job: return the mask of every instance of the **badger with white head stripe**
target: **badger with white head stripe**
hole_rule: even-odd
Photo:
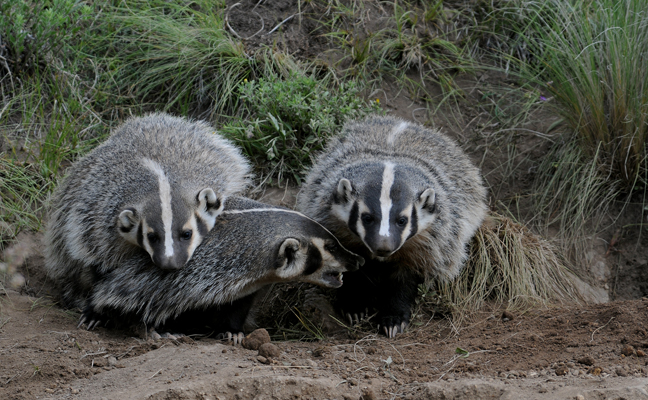
[[[297,208],[328,228],[351,250],[365,257],[368,261],[360,271],[347,275],[345,286],[338,293],[338,307],[344,310],[350,320],[357,319],[369,308],[377,308],[378,322],[390,338],[401,332],[408,325],[418,285],[432,279],[452,279],[458,275],[467,257],[466,247],[487,213],[486,192],[479,172],[458,145],[438,131],[393,117],[372,116],[364,120],[346,123],[339,137],[333,139],[317,158],[297,198]]]
[[[130,119],[117,128],[107,140],[69,168],[65,177],[53,195],[45,237],[45,265],[49,275],[62,286],[62,297],[67,306],[80,306],[76,301],[88,292],[99,275],[119,267],[122,261],[144,251],[158,268],[169,270],[183,268],[205,236],[213,227],[226,197],[243,191],[249,183],[250,166],[239,150],[203,122],[195,122],[161,113],[146,116]]]
[[[144,255],[137,254],[124,261],[121,267],[101,275],[90,291],[82,319],[91,330],[99,321],[113,320],[118,323],[143,323],[150,329],[170,329],[183,332],[200,332],[205,326],[216,333],[240,332],[251,306],[254,294],[263,286],[278,282],[301,281],[332,288],[342,287],[342,273],[354,271],[365,262],[361,257],[345,249],[331,233],[315,221],[296,211],[268,205],[234,195],[225,201],[225,209],[217,219],[215,228],[209,232],[184,269],[168,271],[153,267]]]

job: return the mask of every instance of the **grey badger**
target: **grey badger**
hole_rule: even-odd
[[[342,272],[357,270],[364,260],[344,248],[332,234],[318,223],[296,211],[272,206],[241,197],[229,197],[225,202],[225,208],[216,221],[216,226],[207,235],[185,267],[181,270],[165,271],[155,267],[150,259],[138,253],[123,261],[121,266],[102,275],[92,288],[80,325],[87,321],[89,330],[104,320],[122,321],[128,324],[145,324],[148,329],[202,332],[203,327],[214,333],[240,332],[251,306],[254,293],[264,286],[276,282],[301,281],[332,288],[342,287]]]
[[[115,130],[107,140],[69,168],[65,177],[53,195],[45,236],[45,265],[50,277],[61,285],[63,302],[67,305],[81,307],[75,300],[85,297],[98,276],[117,268],[125,261],[141,253],[147,254],[155,265],[162,269],[180,269],[186,264],[207,233],[211,230],[227,196],[241,193],[249,184],[250,166],[239,150],[204,122],[195,122],[161,113],[157,113],[128,120]]]
[[[418,285],[432,279],[452,279],[458,275],[467,257],[466,247],[487,213],[486,192],[479,171],[455,143],[439,131],[393,117],[372,116],[364,120],[346,123],[338,137],[333,139],[316,159],[298,196],[297,209],[324,225],[347,247],[368,259],[361,271],[347,274],[345,286],[337,292],[337,304],[351,322],[363,316],[366,309],[377,309],[377,321],[389,338],[401,333],[409,323]]]

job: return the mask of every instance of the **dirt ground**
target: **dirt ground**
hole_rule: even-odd
[[[581,273],[598,294],[593,301],[615,300],[598,304],[564,305],[514,315],[485,311],[470,322],[456,327],[448,318],[417,319],[418,324],[391,341],[365,327],[347,330],[324,341],[274,341],[281,355],[266,359],[257,352],[208,338],[184,337],[178,339],[144,340],[129,332],[104,328],[88,331],[76,327],[80,314],[57,307],[43,273],[41,234],[21,234],[16,245],[23,248],[25,261],[19,268],[26,281],[21,289],[0,291],[0,399],[365,399],[648,399],[648,288],[647,239],[628,229],[612,243],[613,231],[594,238]],[[498,167],[507,155],[505,148],[500,154],[484,153],[484,128],[481,137],[474,137],[475,128],[487,119],[479,108],[464,107],[453,124],[447,119],[429,120],[424,111],[425,105],[387,86],[375,94],[387,112],[407,119],[436,124],[459,140],[483,170],[492,190],[492,202],[507,199],[526,188],[533,177],[533,170],[520,162],[512,183],[501,181]],[[282,39],[277,44],[300,56],[318,55],[325,44],[321,37],[307,34],[314,26],[312,21],[289,16],[296,14],[296,1],[283,0],[274,2],[245,1],[228,12],[228,21],[249,47],[272,42],[277,36],[263,35],[281,23]],[[522,158],[536,159],[547,153],[548,141],[531,135],[519,137]],[[463,82],[477,104],[480,94],[472,89],[477,83],[500,78],[481,74]],[[294,193],[272,190],[265,200],[291,206]],[[534,120],[525,122],[541,132],[555,120],[545,115],[536,115]],[[630,204],[621,224],[636,223],[642,211]],[[254,35],[263,26],[264,32]]]

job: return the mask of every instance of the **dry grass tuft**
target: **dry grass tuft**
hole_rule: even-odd
[[[459,277],[452,282],[439,283],[439,295],[449,300],[453,319],[458,322],[492,302],[504,304],[507,309],[524,310],[538,305],[545,306],[557,302],[579,302],[580,296],[572,281],[573,274],[566,265],[566,260],[557,253],[554,246],[525,227],[509,218],[493,213],[477,232],[473,241],[468,262]]]

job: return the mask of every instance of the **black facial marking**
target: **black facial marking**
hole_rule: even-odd
[[[358,236],[357,228],[357,223],[359,216],[358,204],[359,203],[355,202],[354,203],[351,210],[348,223],[348,226],[352,233]]]
[[[205,237],[207,235],[208,231],[206,221],[202,218],[200,216],[198,212],[195,213],[195,214],[197,229],[201,237]]]
[[[412,210],[410,228],[410,232],[406,240],[408,240],[415,235],[418,231],[418,218],[417,211],[415,208]]]
[[[143,247],[143,230],[141,221],[138,225],[137,232],[137,242],[140,247]]]
[[[304,270],[303,275],[309,275],[315,272],[321,268],[322,262],[322,258],[321,254],[319,250],[316,246],[310,245],[308,251],[306,264]]]

